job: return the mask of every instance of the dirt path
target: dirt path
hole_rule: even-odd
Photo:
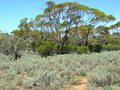
[[[73,88],[75,88],[75,90],[85,90],[87,81],[87,78],[83,78],[80,82],[80,85],[73,85]]]

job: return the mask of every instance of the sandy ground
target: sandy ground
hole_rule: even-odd
[[[75,90],[85,90],[87,81],[87,78],[83,78],[80,82],[80,85],[73,85],[73,88],[75,88]]]

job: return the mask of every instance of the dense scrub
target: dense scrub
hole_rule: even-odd
[[[43,58],[38,55],[37,55],[30,53],[25,53],[24,56],[17,60],[10,60],[10,57],[2,54],[0,54],[0,90],[16,90],[14,89],[21,90],[31,90],[29,89],[36,90],[63,90],[66,88],[71,89],[69,88],[73,89],[72,85],[77,85],[81,84],[78,82],[84,77],[86,77],[88,80],[86,90],[96,90],[97,88],[101,88],[104,90],[120,90],[120,51],[111,51],[109,52],[104,52],[97,54],[99,53],[85,54],[81,55],[75,54],[70,54],[51,56],[53,57],[50,56],[46,58]]]
[[[13,30],[11,34],[0,32],[0,90],[17,90],[15,89],[24,90],[59,90],[69,88],[73,89],[73,85],[79,84],[83,77],[87,78],[87,85],[86,90],[96,90],[97,88],[101,88],[104,90],[120,90],[120,50],[120,36],[120,32],[115,29],[120,29],[120,22],[110,26],[105,26],[110,22],[117,19],[112,15],[108,15],[101,11],[100,10],[83,5],[76,2],[68,2],[57,4],[51,1],[46,2],[47,7],[43,9],[43,14],[39,14],[33,19],[28,22],[28,18],[23,18],[18,26],[19,29]],[[103,52],[108,51],[110,52]],[[112,29],[112,34],[111,32]]]
[[[58,4],[52,1],[47,1],[46,4],[46,8],[43,9],[44,12],[42,14],[36,15],[36,17],[30,20],[27,19],[29,18],[24,18],[20,20],[20,24],[18,26],[19,29],[13,30],[10,34],[6,33],[0,32],[0,53],[11,56],[11,58],[17,59],[21,58],[24,54],[25,51],[32,51],[36,54],[37,53],[43,57],[51,56],[55,55],[75,53],[81,54],[85,53],[94,52],[109,51],[116,50],[120,50],[120,31],[119,33],[120,21],[115,24],[110,26],[105,26],[109,23],[117,19],[112,15],[108,15],[101,11],[95,8],[90,7],[80,4],[77,2],[66,2]]]

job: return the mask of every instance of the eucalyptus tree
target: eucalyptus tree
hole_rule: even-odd
[[[89,44],[89,39],[96,35],[97,32],[98,34],[97,28],[100,24],[100,26],[104,26],[108,23],[116,19],[111,15],[107,15],[103,12],[97,9],[91,8],[84,5],[82,5],[78,3],[67,2],[58,4],[53,3],[55,2],[50,1],[48,2],[47,3],[47,8],[45,8],[44,14],[46,22],[49,25],[46,27],[50,27],[46,30],[53,31],[57,34],[57,37],[54,37],[56,41],[62,45],[63,48],[64,44],[68,44],[70,42],[68,42],[70,38],[70,29],[74,27],[73,33],[75,31],[76,38],[78,38],[80,43],[83,45],[88,46]],[[59,32],[63,31],[62,32],[62,33]],[[61,51],[63,49],[62,47]],[[72,36],[71,38],[73,38]]]
[[[94,43],[99,44],[101,45],[104,44],[109,36],[110,36],[109,27],[102,26],[98,26],[96,29],[96,35],[94,36],[96,40],[97,41]]]
[[[26,18],[24,18],[20,20],[20,24],[18,26],[19,29],[14,30],[10,33],[13,34],[17,37],[15,38],[22,38],[27,39],[28,38],[27,34],[30,30],[29,31],[28,22],[27,24],[28,19]]]
[[[47,28],[51,31],[56,33],[55,37],[54,38],[59,45],[60,43],[61,47],[61,53],[64,53],[64,49],[63,47],[64,45],[70,43],[68,42],[69,38],[69,29],[73,26],[75,26],[75,23],[74,23],[76,20],[77,22],[80,17],[75,15],[75,13],[71,13],[69,10],[70,7],[77,4],[78,3],[65,2],[67,3],[55,4],[54,2],[50,1],[48,2],[47,3],[47,7],[44,12],[44,15],[46,18],[48,25],[49,28]]]
[[[34,20],[33,20],[28,23],[27,22],[27,18],[22,19],[19,26],[21,33],[22,31],[21,37],[25,37],[29,36],[33,38],[33,42],[39,43],[38,39],[41,39],[45,41],[55,41],[59,47],[60,54],[65,53],[64,48],[65,45],[68,44],[89,46],[89,40],[95,37],[97,36],[95,35],[100,35],[104,37],[107,32],[103,30],[105,30],[105,25],[110,22],[116,19],[115,18],[115,17],[111,15],[107,15],[103,12],[97,9],[88,7],[89,6],[82,5],[76,2],[68,2],[57,4],[56,3],[52,1],[47,1],[49,2],[46,2],[47,7],[44,10],[43,14],[37,15]],[[18,32],[17,33],[19,36],[19,32],[17,30],[16,32],[14,31],[14,33]],[[103,28],[100,28],[101,27]],[[40,34],[37,34],[38,33]]]
[[[44,33],[43,35],[44,30],[44,26],[45,20],[43,15],[41,13],[39,16],[38,14],[35,18],[34,22],[36,29],[40,31],[41,35],[42,36],[40,36],[42,40],[44,37]]]
[[[80,40],[84,40],[84,45],[86,45],[87,47],[88,43],[89,38],[90,38],[97,33],[96,27],[100,26],[104,26],[105,25],[111,21],[116,20],[114,19],[116,18],[111,15],[107,15],[103,12],[102,12],[97,9],[91,8],[83,5],[77,4],[79,5],[73,5],[75,6],[71,7],[71,10],[77,14],[78,16],[82,16],[80,17],[78,22],[76,22],[77,27],[76,28],[77,32],[76,30],[77,33],[75,34],[80,34],[76,36],[79,36]],[[84,32],[84,38],[83,36],[82,32],[83,34]],[[81,35],[81,39],[80,37]]]
[[[18,28],[20,28],[20,30],[26,29],[27,27],[27,22],[28,18],[24,18],[20,20],[20,25],[19,23]]]
[[[112,25],[111,25],[109,29],[110,29],[111,32],[112,30],[112,33],[120,33],[120,21],[116,23]]]

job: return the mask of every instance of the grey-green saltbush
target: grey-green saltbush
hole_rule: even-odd
[[[102,89],[105,90],[120,90],[120,87],[112,86],[106,86]]]
[[[53,57],[50,56],[46,58],[42,58],[41,56],[34,54],[35,55],[31,54],[25,53],[25,55],[18,60],[9,60],[9,58],[8,57],[1,54],[0,57],[0,66],[0,81],[4,82],[5,83],[0,83],[4,86],[10,83],[10,86],[12,86],[12,82],[16,82],[24,88],[25,86],[29,88],[32,87],[34,87],[34,84],[39,83],[37,84],[41,86],[44,86],[40,88],[46,87],[52,90],[56,90],[61,88],[66,84],[70,84],[77,83],[77,79],[75,79],[75,76],[79,74],[80,76],[85,75],[88,77],[92,78],[88,85],[87,83],[87,90],[93,90],[97,88],[97,86],[102,86],[103,88],[106,86],[110,86],[114,84],[116,85],[116,88],[119,82],[120,68],[120,64],[119,62],[120,58],[120,54],[119,56],[120,51],[112,51],[110,52],[94,53],[88,55],[84,54],[83,55],[75,54],[70,54],[51,56]],[[91,72],[90,76],[88,76],[89,74],[89,72]],[[26,75],[26,77],[22,77],[25,75]]]

